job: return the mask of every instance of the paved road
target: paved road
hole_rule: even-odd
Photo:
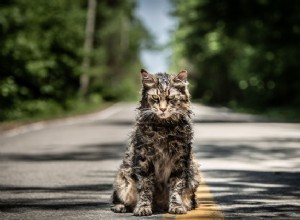
[[[15,130],[0,136],[0,219],[132,219],[138,219],[129,213],[123,214],[112,213],[109,209],[109,202],[114,176],[122,158],[134,118],[134,105],[128,104],[118,104],[102,112],[88,116],[46,124],[41,123]],[[196,105],[194,109],[195,115],[195,133],[194,150],[201,165],[202,174],[207,185],[207,191],[211,191],[217,207],[224,213],[225,219],[237,219],[246,218],[263,219],[274,216],[278,219],[300,219],[300,145],[300,124],[282,123],[272,123],[250,115],[235,114],[223,108],[212,108]],[[160,213],[146,219],[168,218]],[[214,219],[212,215],[205,215],[200,219]],[[207,197],[200,201],[211,203]]]

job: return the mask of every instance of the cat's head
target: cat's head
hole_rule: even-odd
[[[189,116],[191,112],[190,109],[190,96],[187,87],[188,84],[187,79],[187,71],[183,70],[176,75],[173,75],[165,73],[149,74],[146,70],[142,69],[141,71],[142,83],[143,87],[142,92],[142,96],[141,105],[139,109],[143,112],[141,113],[147,115],[151,115],[158,116],[155,118],[162,119],[178,119],[182,116]]]

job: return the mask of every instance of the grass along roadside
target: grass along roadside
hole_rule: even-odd
[[[231,109],[236,112],[243,113],[251,114],[259,116],[266,118],[268,118],[270,121],[283,122],[299,123],[300,121],[300,111],[295,108],[289,107],[281,107],[262,109],[255,109],[239,107],[235,107]]]
[[[300,114],[299,107],[297,106],[286,106],[268,107],[264,107],[244,106],[240,105],[235,102],[230,103],[227,105],[212,105],[201,100],[197,99],[198,100],[193,100],[192,103],[197,103],[201,105],[206,105],[212,107],[218,107],[216,108],[224,107],[233,112],[238,113],[250,114],[256,116],[267,119],[271,122],[284,122],[299,123],[300,121]]]
[[[0,122],[0,133],[3,132],[8,131],[21,126],[30,124],[42,121],[50,121],[62,119],[64,118],[75,117],[92,113],[100,111],[105,109],[109,107],[113,104],[115,103],[112,102],[103,102],[99,103],[82,103],[74,106],[74,108],[68,110],[55,112],[50,112],[48,111],[39,113],[33,117],[26,117],[15,120],[11,120],[5,121]]]

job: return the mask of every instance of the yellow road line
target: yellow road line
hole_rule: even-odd
[[[197,200],[199,205],[197,206],[199,207],[194,210],[188,211],[188,213],[187,214],[177,215],[167,214],[163,214],[163,219],[191,219],[212,220],[219,220],[224,219],[224,215],[223,214],[220,210],[215,203],[212,195],[210,191],[209,186],[205,183],[203,175],[201,173],[201,181],[200,185],[197,190],[196,195]]]

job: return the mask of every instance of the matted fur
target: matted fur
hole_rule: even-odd
[[[114,189],[112,198],[114,206],[111,208],[115,212],[129,212],[133,211],[134,215],[151,215],[153,210],[162,211],[167,209],[169,213],[178,214],[182,214],[196,207],[195,191],[199,185],[199,172],[197,163],[194,161],[192,153],[192,144],[193,132],[190,117],[191,112],[190,107],[190,96],[187,87],[187,71],[182,71],[176,76],[165,73],[149,74],[146,70],[141,70],[143,88],[142,89],[142,96],[135,125],[135,129],[131,136],[131,140],[122,163],[116,177],[114,184]]]

